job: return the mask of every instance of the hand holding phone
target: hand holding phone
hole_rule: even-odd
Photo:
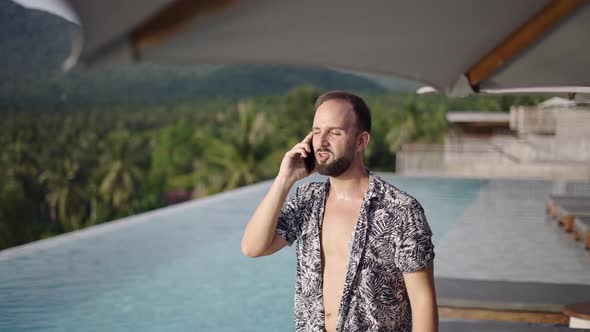
[[[303,140],[286,153],[281,163],[278,176],[286,178],[293,182],[300,180],[311,174],[315,170],[316,166],[315,154],[312,145],[313,132],[310,132]]]

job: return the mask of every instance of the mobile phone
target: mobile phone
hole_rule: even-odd
[[[311,152],[307,153],[307,157],[304,158],[304,163],[308,174],[310,174],[314,169],[316,164],[315,153],[312,143],[310,141],[310,148]]]

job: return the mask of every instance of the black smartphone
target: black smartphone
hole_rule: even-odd
[[[310,148],[311,152],[307,153],[307,157],[304,158],[304,163],[308,174],[309,174],[314,170],[316,163],[315,154],[313,146],[311,142],[310,143]]]

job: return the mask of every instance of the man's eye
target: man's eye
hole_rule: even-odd
[[[330,132],[335,135],[339,135],[342,133],[338,130],[334,130]]]

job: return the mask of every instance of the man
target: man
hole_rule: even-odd
[[[317,101],[312,130],[302,142],[294,146],[283,158],[279,172],[269,191],[247,224],[242,241],[242,254],[251,257],[270,255],[297,240],[297,271],[295,293],[295,323],[297,331],[437,331],[438,319],[433,274],[434,253],[430,229],[421,206],[414,198],[378,177],[363,165],[362,157],[370,139],[371,122],[369,109],[361,98],[350,93],[335,91],[320,96]],[[308,176],[303,159],[314,153],[317,162],[314,171],[330,177],[326,183],[311,183],[303,185],[286,201],[288,193],[295,182]]]

